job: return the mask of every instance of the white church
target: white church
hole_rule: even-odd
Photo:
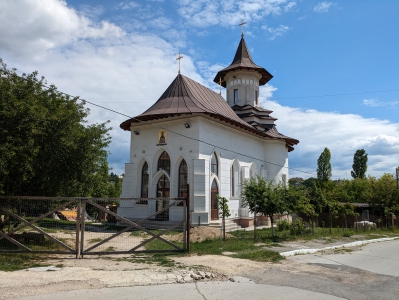
[[[248,208],[241,208],[241,182],[252,177],[256,174],[276,183],[288,184],[288,154],[299,141],[278,132],[275,123],[276,119],[271,116],[272,111],[261,107],[259,101],[259,86],[265,85],[273,76],[265,69],[253,63],[243,35],[231,65],[219,71],[213,81],[226,89],[226,100],[218,93],[179,73],[162,95],[151,107],[141,114],[122,123],[119,127],[131,133],[130,160],[125,166],[125,173],[121,198],[189,197],[192,224],[209,225],[219,220],[219,210],[216,195],[227,197],[232,219],[239,221],[249,218]],[[121,201],[118,214],[130,220],[148,216],[163,207],[145,199],[132,201]],[[167,221],[181,220],[182,207],[172,207],[162,215]]]

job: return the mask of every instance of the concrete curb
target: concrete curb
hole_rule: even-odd
[[[388,241],[394,240],[399,238],[399,237],[395,237],[391,238],[384,238],[361,241],[358,241],[350,243],[339,245],[322,248],[316,249],[301,249],[283,252],[280,253],[281,256],[287,257],[302,254],[310,254],[322,251],[329,250],[359,246],[372,243]]]

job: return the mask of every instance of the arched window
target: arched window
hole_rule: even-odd
[[[235,195],[235,187],[234,172],[234,166],[232,166],[231,171],[231,196],[234,197]]]
[[[158,170],[163,170],[169,174],[170,174],[170,157],[166,151],[164,151],[159,158],[158,163]]]
[[[142,168],[141,177],[141,198],[148,198],[148,193],[149,175],[149,171],[148,164],[146,161]],[[139,204],[148,204],[148,201],[146,200],[140,200],[135,203]]]
[[[211,173],[214,173],[217,177],[218,173],[218,163],[216,153],[214,152],[211,158]]]
[[[187,187],[188,171],[187,164],[185,160],[182,160],[179,167],[179,172],[178,191],[178,197],[187,197]]]

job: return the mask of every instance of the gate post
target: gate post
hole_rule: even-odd
[[[79,199],[77,199],[77,203],[76,207],[77,211],[76,226],[76,239],[75,243],[76,257],[77,259],[80,255],[80,236],[81,218],[81,200]]]
[[[187,233],[187,252],[190,253],[190,229],[191,225],[190,214],[190,193],[189,184],[187,184],[187,190],[186,207],[186,211],[187,215],[186,219]]]
[[[83,199],[81,207],[81,218],[80,235],[80,257],[83,258],[84,242],[85,221],[86,207],[86,202],[87,198]]]

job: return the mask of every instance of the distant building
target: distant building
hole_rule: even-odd
[[[218,93],[179,73],[159,99],[147,110],[134,118],[127,120],[120,125],[122,129],[131,132],[130,161],[126,164],[121,198],[185,197],[190,194],[193,223],[209,224],[219,219],[217,194],[229,199],[229,207],[232,214],[231,218],[245,218],[249,216],[248,210],[241,207],[241,182],[257,174],[271,181],[288,184],[288,154],[299,141],[278,132],[275,123],[276,119],[271,116],[272,111],[261,107],[259,101],[259,86],[265,85],[273,76],[264,68],[256,65],[252,60],[243,36],[242,37],[232,63],[216,74],[214,81],[226,88],[226,100]],[[143,201],[121,201],[118,214],[127,218],[135,218],[149,215],[163,207]],[[178,218],[182,211],[181,207],[173,207],[164,217],[172,221]],[[188,182],[191,190],[186,191]]]

